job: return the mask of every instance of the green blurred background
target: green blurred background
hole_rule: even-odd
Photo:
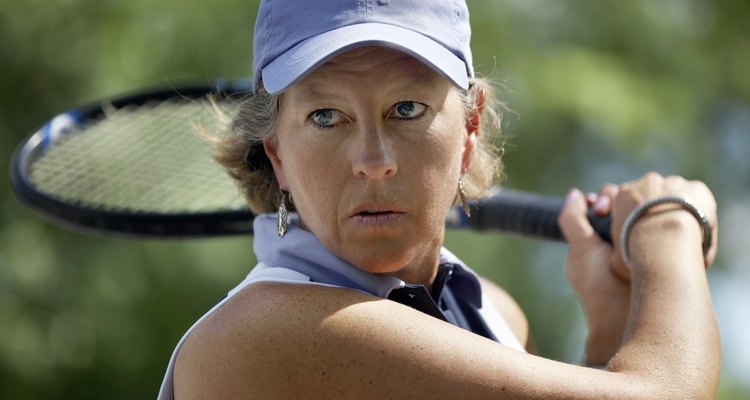
[[[22,208],[9,191],[7,166],[15,146],[50,117],[71,107],[136,89],[188,79],[206,82],[215,77],[245,77],[250,72],[252,29],[258,2],[178,0],[0,0],[0,158],[4,169],[0,175],[0,399],[116,398],[155,398],[170,353],[184,330],[248,272],[254,263],[250,237],[184,241],[137,241],[71,232],[50,224]],[[724,354],[720,399],[750,398],[750,344],[748,243],[744,229],[750,225],[750,48],[747,24],[750,8],[748,0],[558,0],[470,0],[474,33],[473,47],[477,70],[503,87],[503,98],[514,111],[506,120],[510,141],[506,158],[506,186],[562,196],[571,185],[593,192],[604,182],[630,180],[649,170],[704,180],[713,188],[721,209],[721,250],[715,266],[709,273],[723,338]],[[506,287],[526,310],[541,354],[551,358],[577,363],[581,356],[585,327],[576,299],[566,283],[561,268],[566,246],[509,236],[450,232],[447,246],[484,274]]]

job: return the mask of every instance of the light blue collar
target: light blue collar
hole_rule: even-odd
[[[276,214],[261,214],[254,219],[254,251],[258,260],[272,267],[278,267],[291,269],[310,277],[311,281],[360,290],[382,298],[387,298],[391,290],[404,287],[406,283],[398,278],[373,274],[360,269],[348,262],[330,253],[314,234],[299,227],[297,214],[290,214],[290,223],[283,238],[279,238],[276,231]],[[477,308],[481,308],[481,288],[477,275],[447,249],[441,247],[440,264],[449,263],[454,265],[452,276],[448,284],[454,292],[473,304]]]

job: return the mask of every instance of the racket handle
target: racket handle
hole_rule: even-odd
[[[471,205],[472,217],[465,221],[474,229],[480,230],[501,231],[557,241],[565,241],[557,223],[558,216],[562,210],[564,199],[508,190],[503,190],[498,195],[479,201]],[[595,215],[589,210],[588,219],[594,229],[601,238],[610,243],[612,242],[610,233],[611,219],[609,215],[601,217]]]

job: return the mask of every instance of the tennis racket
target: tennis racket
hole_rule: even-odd
[[[14,154],[11,172],[12,189],[21,202],[43,216],[72,228],[137,237],[204,237],[252,233],[252,215],[234,183],[211,156],[210,146],[196,134],[196,124],[209,128],[217,121],[214,105],[231,118],[237,111],[242,98],[250,95],[249,81],[220,80],[215,83],[142,91],[65,112],[55,117],[26,139]],[[554,240],[564,240],[557,224],[557,217],[562,207],[562,199],[503,189],[492,197],[471,203],[472,217],[468,218],[458,207],[449,213],[446,223],[448,227],[507,232]],[[609,240],[610,219],[589,217],[601,237]]]

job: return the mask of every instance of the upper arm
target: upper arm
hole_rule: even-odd
[[[356,398],[360,399],[405,398],[595,398],[602,394],[590,382],[605,382],[605,377],[613,374],[555,362],[516,351],[397,303],[350,290],[309,285],[260,284],[250,286],[233,298],[194,330],[180,351],[175,368],[174,381],[175,398],[179,400],[197,398]],[[606,388],[615,389],[614,380]]]

